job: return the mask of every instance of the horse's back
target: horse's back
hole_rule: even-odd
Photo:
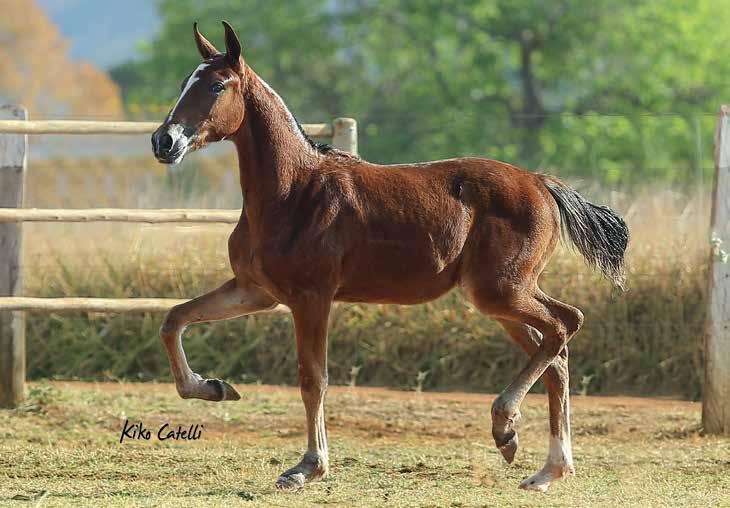
[[[397,303],[411,303],[433,299],[460,282],[463,263],[478,257],[483,268],[489,263],[500,263],[500,254],[485,256],[505,242],[503,251],[514,258],[525,233],[533,235],[541,218],[551,213],[545,206],[545,196],[538,176],[510,165],[487,159],[463,158],[416,164],[383,166],[363,163],[351,167],[348,176],[351,180],[352,224],[348,227],[357,229],[343,262],[343,283],[339,290],[338,299],[354,301],[387,301]]]

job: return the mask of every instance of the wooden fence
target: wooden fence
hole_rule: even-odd
[[[149,298],[127,299],[72,298],[31,298],[22,296],[21,223],[32,221],[55,222],[85,222],[108,221],[154,223],[236,223],[240,210],[130,210],[126,209],[48,210],[23,209],[23,185],[26,168],[27,134],[139,134],[152,132],[158,124],[148,123],[118,122],[27,121],[25,109],[14,107],[2,107],[0,111],[0,406],[13,406],[22,399],[25,374],[25,328],[23,311],[152,312],[163,312],[182,300]],[[703,408],[703,425],[706,432],[730,434],[730,265],[728,252],[730,244],[730,106],[723,106],[720,112],[716,135],[716,169],[710,240],[707,322],[705,340],[705,362],[706,366]],[[330,137],[337,148],[357,153],[357,131],[354,119],[340,118],[331,124],[304,125],[307,134],[318,137]],[[286,308],[279,306],[274,311],[286,313]]]
[[[730,435],[730,259],[730,246],[730,106],[721,106],[715,137],[715,152],[716,170],[714,182],[710,238],[711,248],[708,275],[708,296],[707,321],[705,339],[705,377],[702,419],[704,430],[709,433]]]
[[[22,296],[22,262],[21,258],[22,222],[103,222],[162,223],[237,223],[241,210],[196,210],[182,209],[160,210],[130,209],[23,209],[24,182],[27,165],[27,135],[32,134],[71,134],[80,135],[103,134],[151,134],[160,124],[147,122],[43,121],[27,121],[27,111],[20,107],[4,106],[0,108],[0,407],[13,407],[23,399],[25,376],[25,330],[24,311],[147,312],[164,312],[185,300],[157,298],[106,299],[102,298],[35,298]],[[357,128],[355,120],[348,118],[337,118],[330,124],[304,124],[303,128],[309,137],[330,138],[333,146],[357,154]],[[279,306],[270,312],[289,312],[285,306]]]

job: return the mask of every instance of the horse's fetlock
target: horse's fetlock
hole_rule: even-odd
[[[517,418],[517,411],[513,408],[511,404],[500,396],[493,402],[491,410],[493,420],[506,421],[513,423]]]
[[[188,385],[181,385],[183,386],[176,385],[176,388],[179,395],[182,399],[189,399],[194,398],[194,388]]]

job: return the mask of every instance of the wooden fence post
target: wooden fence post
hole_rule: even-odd
[[[705,336],[705,379],[702,416],[704,430],[709,433],[720,434],[730,434],[730,261],[728,253],[730,249],[730,105],[721,106],[715,138],[715,152],[716,170],[714,184],[710,240],[712,246],[709,266],[708,297],[708,309]]]
[[[358,143],[357,122],[351,118],[338,118],[333,121],[333,132],[332,145],[336,148],[357,155],[358,151]]]
[[[25,375],[25,321],[23,312],[0,312],[0,407],[14,407],[23,399]],[[20,208],[23,204],[25,171],[27,160],[27,134],[1,134],[0,139],[0,207]],[[0,296],[20,296],[22,291],[21,248],[22,223],[0,223]],[[27,120],[27,111],[21,107],[3,105],[0,109],[0,119]]]

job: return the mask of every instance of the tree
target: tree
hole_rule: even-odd
[[[108,75],[86,62],[71,62],[67,56],[69,44],[34,0],[5,0],[3,4],[3,15],[0,20],[0,97],[3,101],[24,104],[34,116],[67,114],[119,117],[123,110],[118,88]]]
[[[155,40],[141,48],[144,59],[123,64],[112,70],[112,76],[120,84],[126,105],[133,110],[147,110],[157,115],[168,109],[180,91],[179,84],[186,75],[199,64],[200,57],[193,42],[192,21],[199,20],[201,32],[219,48],[224,48],[221,20],[226,19],[236,28],[242,41],[244,57],[268,83],[286,96],[287,103],[293,110],[305,113],[307,118],[322,117],[344,109],[334,76],[348,71],[347,60],[334,55],[341,48],[340,41],[331,31],[332,13],[327,0],[289,0],[285,2],[266,0],[232,1],[228,0],[210,0],[203,3],[195,0],[161,0],[158,7],[165,20]]]
[[[307,120],[340,115],[356,116],[361,125],[363,155],[378,162],[401,162],[464,155],[479,155],[506,160],[531,168],[594,178],[611,183],[634,183],[649,179],[686,182],[701,169],[711,169],[709,146],[700,154],[694,142],[699,132],[710,140],[715,112],[724,95],[724,78],[730,67],[722,49],[730,44],[730,13],[719,0],[659,0],[651,2],[620,0],[360,0],[347,1],[213,0],[204,3],[188,0],[174,10],[169,0],[161,2],[164,25],[156,41],[146,48],[144,61],[125,65],[117,71],[129,102],[172,101],[180,79],[195,66],[198,58],[190,37],[191,20],[200,20],[206,34],[220,41],[219,19],[229,19],[239,30],[248,62],[279,91],[295,112]]]

